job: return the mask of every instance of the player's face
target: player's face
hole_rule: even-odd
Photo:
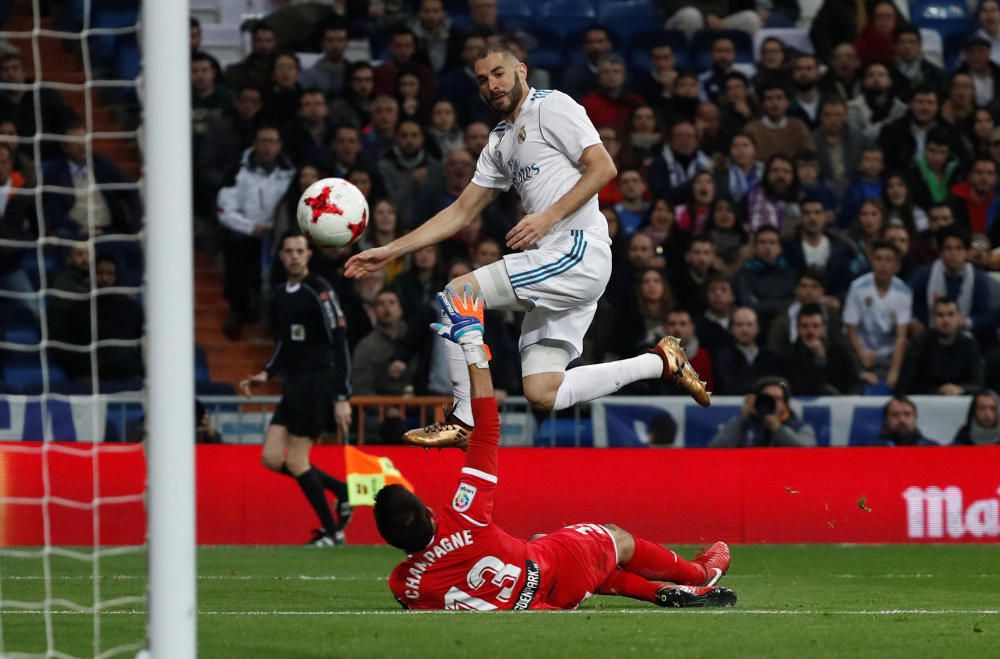
[[[306,238],[302,236],[293,236],[285,239],[280,252],[280,259],[287,273],[291,277],[301,277],[306,270],[311,253]]]
[[[808,278],[803,278],[796,284],[795,293],[796,300],[803,304],[810,304],[819,303],[823,297],[824,291],[823,287],[815,280]]]
[[[492,109],[499,115],[505,117],[511,114],[521,101],[526,91],[526,85],[524,81],[527,71],[524,65],[508,59],[500,53],[494,53],[476,61],[474,67],[481,96]]]
[[[952,303],[939,303],[934,310],[933,324],[936,331],[946,337],[951,337],[956,333],[962,320],[956,304]]]
[[[996,397],[990,394],[976,396],[975,403],[975,419],[978,424],[983,427],[991,428],[996,426],[998,421],[998,405]]]

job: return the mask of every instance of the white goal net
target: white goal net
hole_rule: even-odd
[[[157,504],[148,500],[157,479],[145,469],[157,450],[143,441],[158,412],[149,401],[163,366],[150,366],[151,334],[147,328],[163,314],[150,309],[155,289],[163,290],[163,277],[154,285],[149,263],[164,261],[144,254],[144,242],[154,233],[146,207],[143,188],[143,172],[163,172],[169,164],[143,165],[140,141],[150,119],[141,112],[142,79],[140,8],[137,0],[20,0],[0,3],[0,255],[0,657],[136,656],[157,635],[148,613],[158,602],[149,585],[156,556],[146,539],[163,535],[146,524]],[[150,3],[174,6],[173,35],[187,18],[186,2]],[[179,302],[184,303],[184,266],[190,256],[177,259]],[[186,69],[185,40],[170,47]],[[180,536],[194,544],[184,524],[179,524]],[[191,234],[177,217],[182,241]],[[181,464],[181,488],[188,476]]]

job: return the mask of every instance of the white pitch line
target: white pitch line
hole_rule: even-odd
[[[251,580],[286,581],[292,580],[309,581],[387,581],[388,577],[372,576],[367,577],[359,576],[347,576],[343,577],[332,575],[323,576],[303,575],[275,576],[249,575],[199,575],[198,580],[217,581],[247,581]],[[1,577],[0,581],[45,581],[45,577],[41,575],[9,575]],[[53,575],[47,579],[51,581],[92,581],[92,575]],[[137,575],[101,575],[101,580],[142,581],[148,580],[145,576]]]
[[[518,614],[561,615],[667,615],[681,613],[693,613],[701,615],[742,615],[775,616],[826,615],[866,616],[923,615],[927,616],[946,615],[1000,615],[1000,609],[942,609],[836,610],[827,611],[815,610],[784,610],[721,608],[717,609],[665,610],[650,608],[638,609],[590,609],[566,611],[526,611]],[[306,611],[263,610],[259,611],[198,611],[201,616],[392,616],[433,615],[456,615],[456,611],[424,610],[417,611],[389,610],[345,611]],[[109,611],[102,611],[100,615],[147,615],[146,611]],[[0,611],[0,615],[5,614],[40,615],[42,611],[10,610]],[[49,615],[92,615],[91,612],[52,610]]]

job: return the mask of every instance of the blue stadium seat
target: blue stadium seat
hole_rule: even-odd
[[[574,447],[576,446],[593,447],[593,425],[590,420],[582,419],[578,422],[573,419],[556,419],[546,418],[540,424],[534,436],[534,446]],[[579,443],[576,442],[579,435]]]
[[[662,24],[661,20],[652,4],[646,0],[606,0],[598,7],[598,22],[602,25],[615,32],[622,38],[620,45],[624,46],[629,43],[632,34]]]
[[[733,41],[736,51],[737,62],[746,63],[753,63],[753,44],[752,39],[748,33],[736,30],[701,30],[693,36],[689,52],[693,54],[694,59],[691,63],[697,71],[707,70],[711,64],[711,46],[717,38],[726,37]]]
[[[916,0],[910,6],[910,21],[918,27],[932,29],[938,32],[944,37],[953,34],[969,35],[974,31],[975,27],[974,17],[970,14],[967,4],[962,0]]]
[[[530,51],[528,58],[529,68],[533,66],[548,70],[553,78],[553,84],[557,81],[557,77],[566,63],[566,54],[560,33],[543,26],[538,26],[531,30],[532,35],[536,38],[539,45]]]
[[[500,0],[498,4],[498,14],[500,21],[510,27],[521,28],[530,31],[534,24],[534,4],[528,0]]]
[[[542,5],[537,15],[538,19],[547,26],[565,37],[572,32],[579,31],[596,22],[596,9],[588,3],[577,0],[551,0]]]
[[[195,376],[196,382],[207,382],[211,379],[210,376],[206,353],[204,347],[197,345],[195,347]]]

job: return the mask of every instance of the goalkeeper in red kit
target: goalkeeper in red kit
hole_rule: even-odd
[[[389,485],[378,492],[373,510],[379,532],[388,543],[406,552],[408,557],[396,566],[388,580],[391,591],[405,609],[505,610],[572,609],[595,593],[624,596],[669,607],[732,606],[736,601],[735,592],[715,585],[730,567],[729,547],[718,541],[690,562],[669,549],[635,536],[612,524],[576,524],[528,541],[507,534],[493,522],[493,505],[498,482],[498,451],[500,422],[489,370],[490,350],[483,342],[483,300],[467,288],[460,297],[452,289],[437,295],[452,324],[432,326],[438,333],[462,346],[469,367],[475,428],[468,443],[468,452],[451,503],[434,511],[403,486]]]

